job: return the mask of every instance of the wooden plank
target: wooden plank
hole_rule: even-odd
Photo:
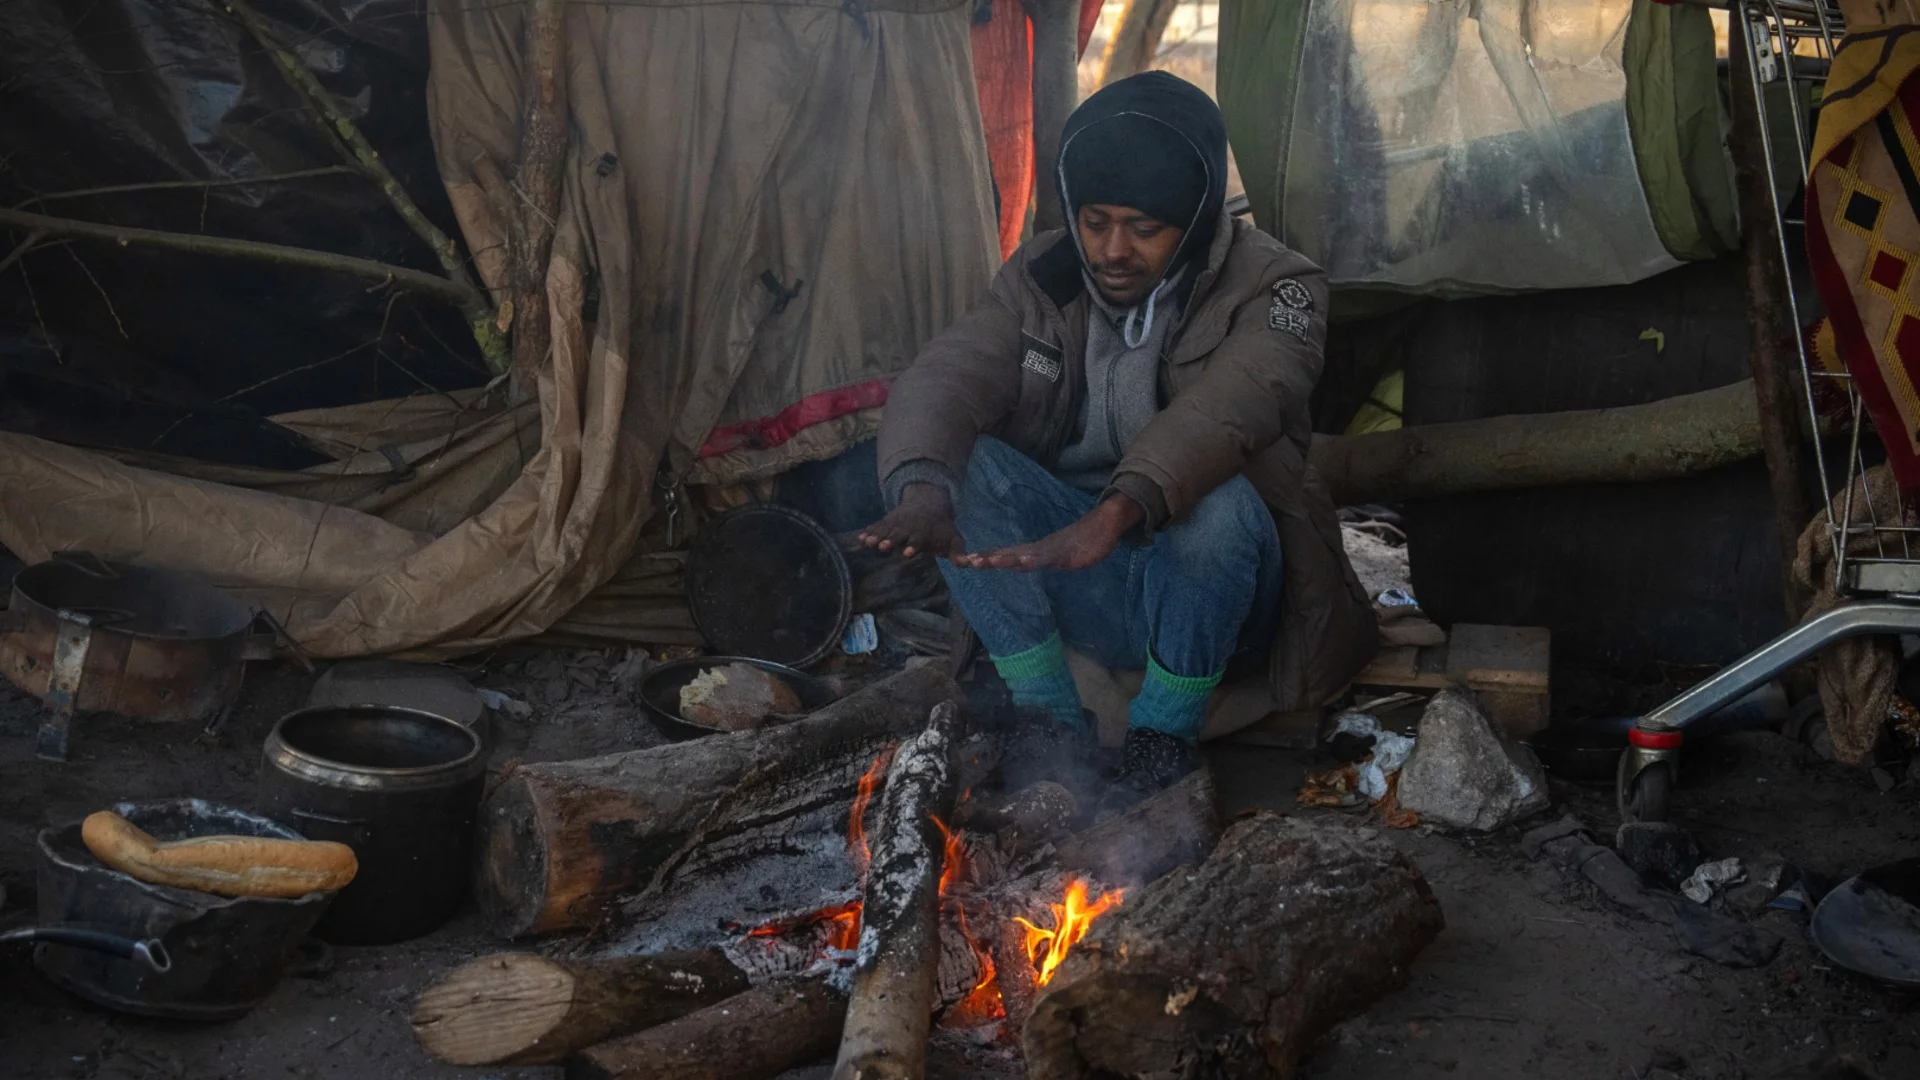
[[[1474,689],[1533,689],[1544,693],[1549,685],[1551,633],[1546,628],[1457,624],[1451,630],[1446,672],[1449,677]]]

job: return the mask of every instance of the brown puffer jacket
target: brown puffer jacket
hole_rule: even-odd
[[[1270,662],[1271,708],[1287,710],[1324,705],[1371,659],[1377,647],[1377,622],[1344,551],[1333,506],[1305,463],[1311,436],[1308,401],[1321,369],[1328,292],[1322,271],[1271,237],[1223,214],[1203,269],[1165,343],[1160,381],[1163,408],[1125,451],[1112,485],[1163,512],[1149,527],[1178,519],[1207,493],[1237,473],[1245,473],[1275,514],[1284,565],[1279,627]],[[926,459],[962,477],[977,435],[990,433],[1051,468],[1072,434],[1086,390],[1083,364],[1089,305],[1077,250],[1063,230],[1029,240],[1002,268],[983,302],[927,345],[892,387],[879,439],[879,471],[883,480],[903,464]]]

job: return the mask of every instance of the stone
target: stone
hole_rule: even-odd
[[[1633,822],[1624,824],[1616,831],[1615,846],[1624,861],[1649,882],[1675,890],[1689,878],[1704,860],[1698,844],[1689,833],[1675,825],[1664,822]]]
[[[1414,750],[1399,776],[1398,795],[1400,806],[1426,820],[1461,829],[1489,832],[1548,808],[1550,804],[1544,770],[1530,750],[1496,729],[1468,690],[1450,687],[1436,695],[1423,713]]]
[[[1727,890],[1723,898],[1723,907],[1730,913],[1742,918],[1757,918],[1768,909],[1787,883],[1790,869],[1784,858],[1776,854],[1766,852],[1747,863],[1748,880]]]

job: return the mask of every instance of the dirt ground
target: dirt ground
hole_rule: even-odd
[[[1839,1076],[1920,1077],[1920,997],[1896,993],[1830,967],[1807,942],[1800,917],[1773,910],[1760,920],[1787,940],[1778,958],[1761,970],[1731,970],[1681,952],[1667,930],[1617,913],[1587,887],[1521,855],[1518,828],[1487,836],[1451,836],[1425,829],[1388,833],[1423,869],[1444,908],[1448,927],[1414,965],[1405,988],[1331,1034],[1303,1071],[1315,1080],[1473,1076],[1627,1080]],[[431,936],[396,947],[336,949],[330,970],[285,981],[257,1010],[237,1022],[204,1025],[128,1018],[104,1012],[54,989],[35,974],[25,947],[0,946],[0,1077],[233,1080],[401,1077],[540,1078],[560,1076],[555,1068],[463,1069],[434,1063],[418,1049],[404,1021],[412,998],[434,975],[495,945],[471,909]],[[38,705],[0,688],[0,879],[9,894],[0,918],[10,927],[31,919],[34,835],[120,799],[192,795],[250,806],[264,737],[276,717],[302,704],[312,678],[289,667],[255,668],[243,704],[221,734],[87,716],[75,726],[73,760],[64,766],[41,763],[31,755]],[[1675,820],[1696,835],[1710,857],[1777,855],[1832,877],[1920,852],[1920,784],[1908,782],[1883,795],[1867,775],[1835,767],[1778,735],[1750,732],[1703,744],[1691,755],[1675,801]],[[661,738],[614,690],[604,654],[523,654],[495,656],[479,682],[507,689],[537,706],[527,721],[496,715],[494,761],[555,759],[652,744]],[[1311,755],[1233,746],[1210,755],[1230,810],[1264,807],[1289,811]],[[1555,813],[1574,812],[1605,838],[1614,826],[1611,791],[1554,783]],[[1859,1071],[1819,1072],[1840,1054]]]

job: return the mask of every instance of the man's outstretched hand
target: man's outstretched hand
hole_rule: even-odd
[[[951,556],[955,565],[975,569],[984,569],[1077,571],[1097,565],[1113,552],[1126,532],[1139,523],[1144,515],[1142,508],[1131,498],[1116,495],[1106,499],[1076,522],[1035,542],[971,555],[959,554]]]
[[[962,549],[961,538],[955,525],[952,502],[945,488],[933,484],[910,484],[905,487],[898,505],[877,523],[860,533],[860,541],[867,547],[886,552],[897,552],[908,558],[924,552],[943,557],[955,555]]]

